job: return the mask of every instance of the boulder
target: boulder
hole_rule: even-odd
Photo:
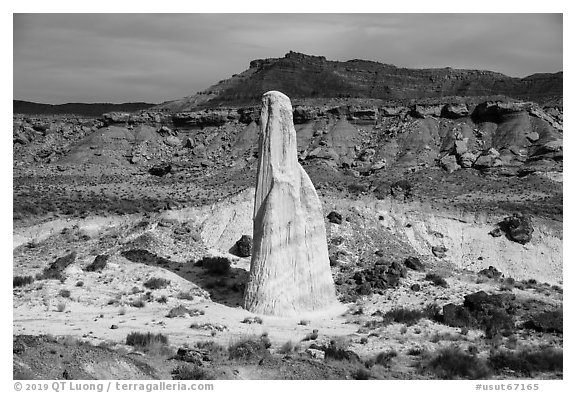
[[[175,136],[169,136],[164,139],[164,143],[169,146],[173,147],[180,146],[181,144],[181,142],[179,138]]]
[[[247,257],[251,256],[252,252],[252,237],[249,235],[242,235],[240,239],[235,243],[236,249],[236,255],[240,257]]]
[[[532,224],[531,218],[527,215],[520,213],[514,213],[512,216],[506,217],[503,221],[499,223],[500,228],[504,231],[509,239],[518,243],[522,244],[526,244],[531,240],[533,231],[534,231]]]
[[[245,289],[244,305],[250,312],[280,316],[297,315],[303,312],[316,311],[337,305],[335,289],[331,273],[325,227],[321,203],[310,179],[298,162],[296,139],[290,99],[276,90],[263,95],[261,115],[257,178],[254,208],[252,257],[249,280]]]
[[[440,159],[440,166],[449,173],[452,173],[457,170],[461,168],[459,164],[458,164],[455,156],[453,155],[446,155]]]
[[[148,172],[152,175],[161,177],[166,175],[172,171],[172,165],[168,163],[161,163],[150,168]]]
[[[452,119],[456,119],[465,117],[469,116],[469,110],[465,104],[446,104],[441,111],[441,116],[447,118]]]
[[[327,217],[329,221],[330,222],[336,224],[341,224],[342,222],[342,216],[341,214],[334,211],[333,211],[329,213]]]
[[[456,157],[459,165],[463,168],[471,168],[474,164],[477,158],[476,154],[475,154],[471,152],[466,152]]]
[[[406,267],[412,270],[419,271],[424,271],[425,267],[423,263],[421,262],[419,258],[411,256],[405,259],[404,264]]]

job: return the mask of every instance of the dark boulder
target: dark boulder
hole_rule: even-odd
[[[342,215],[334,211],[333,211],[329,213],[327,217],[328,221],[335,224],[341,224],[342,222]]]
[[[492,266],[490,266],[486,269],[483,269],[478,272],[478,275],[485,276],[491,279],[498,279],[502,277],[502,273]]]
[[[168,163],[164,163],[156,165],[149,169],[149,173],[152,175],[161,177],[166,175],[172,171],[172,165]]]
[[[534,230],[532,224],[531,218],[527,215],[520,213],[514,213],[512,216],[506,217],[503,221],[499,223],[500,228],[503,230],[509,239],[518,243],[523,244],[530,242]]]
[[[236,251],[236,255],[240,257],[247,257],[251,256],[252,244],[252,237],[248,235],[242,235],[240,239],[235,243]]]
[[[90,272],[100,272],[106,267],[108,259],[109,259],[109,255],[102,254],[97,256],[96,257],[92,263],[85,268],[85,271]]]
[[[406,267],[412,270],[419,271],[424,271],[425,267],[423,263],[421,262],[419,258],[411,256],[405,259],[404,264]]]

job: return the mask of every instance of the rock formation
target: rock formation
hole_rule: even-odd
[[[246,289],[244,302],[247,309],[256,313],[282,316],[297,315],[303,312],[317,311],[337,304],[334,283],[331,275],[322,206],[310,179],[298,162],[295,131],[292,118],[292,110],[289,98],[280,92],[271,91],[263,95],[260,125],[259,158],[254,210],[253,233],[253,247],[249,282]]]

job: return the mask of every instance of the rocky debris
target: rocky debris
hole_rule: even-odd
[[[340,213],[333,211],[331,211],[327,216],[328,221],[331,223],[338,224],[338,225],[342,223],[342,216]]]
[[[178,132],[174,130],[173,130],[166,126],[161,126],[157,131],[158,134],[163,137],[176,136],[178,135]]]
[[[306,354],[315,359],[322,360],[326,359],[325,358],[325,353],[323,350],[319,349],[311,348],[307,348],[305,352]]]
[[[118,325],[112,324],[110,328],[112,330],[118,329],[119,328]]]
[[[172,308],[166,316],[166,317],[170,318],[181,317],[188,315],[192,317],[204,315],[205,314],[203,310],[193,309],[189,309],[182,305],[179,305],[178,307]]]
[[[244,301],[246,309],[259,314],[288,315],[305,311],[316,311],[337,303],[330,266],[322,206],[310,179],[298,162],[295,131],[292,118],[292,110],[289,98],[280,92],[273,91],[264,94],[260,120],[261,131],[254,214],[254,234],[250,278],[246,288]],[[287,269],[293,273],[286,276]],[[284,206],[294,206],[290,210]],[[280,290],[283,296],[278,296]]]
[[[390,194],[396,199],[404,200],[404,201],[412,199],[412,186],[409,181],[405,180],[400,180],[390,185]]]
[[[421,262],[419,258],[413,256],[406,258],[404,261],[404,265],[409,269],[417,271],[424,271],[425,269],[425,265]]]
[[[161,163],[150,168],[148,172],[152,175],[162,177],[172,172],[172,165],[168,163]]]
[[[495,167],[501,166],[502,162],[500,158],[500,153],[496,150],[494,148],[490,148],[479,155],[475,162],[474,161],[473,167],[480,170]]]
[[[468,107],[464,104],[447,104],[442,107],[441,114],[442,117],[452,119],[457,119],[469,116],[469,112]]]
[[[500,227],[497,227],[490,231],[489,234],[493,237],[499,237],[503,235],[504,233]]]
[[[242,235],[240,239],[235,243],[235,247],[236,255],[240,257],[247,257],[251,256],[252,252],[252,237],[249,235]]]
[[[486,269],[481,269],[477,274],[481,276],[484,276],[491,279],[499,279],[502,277],[502,273],[492,266],[490,266]]]
[[[356,285],[356,291],[358,295],[369,295],[374,293],[383,294],[385,290],[399,285],[401,278],[405,278],[407,274],[406,268],[397,262],[389,262],[381,258],[380,260],[376,261],[374,267],[361,270],[354,273],[353,278]]]
[[[438,258],[443,258],[446,256],[447,248],[443,246],[433,246],[431,250],[432,250],[433,255],[437,257]]]
[[[530,242],[534,230],[530,216],[517,212],[512,215],[507,217],[502,221],[498,224],[501,231],[504,232],[509,239],[518,243],[523,244]],[[491,231],[490,235],[491,234],[494,236]]]
[[[110,256],[106,254],[100,254],[102,255],[97,255],[92,263],[85,268],[84,270],[88,272],[100,272],[106,267],[107,263],[108,260]]]

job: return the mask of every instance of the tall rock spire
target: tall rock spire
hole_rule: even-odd
[[[320,310],[337,304],[334,285],[330,269],[322,207],[311,180],[298,162],[295,131],[292,118],[292,108],[288,96],[276,91],[264,93],[261,111],[258,170],[254,209],[253,248],[249,281],[245,294],[245,307],[250,311],[257,313],[282,316],[296,315],[300,313]]]

